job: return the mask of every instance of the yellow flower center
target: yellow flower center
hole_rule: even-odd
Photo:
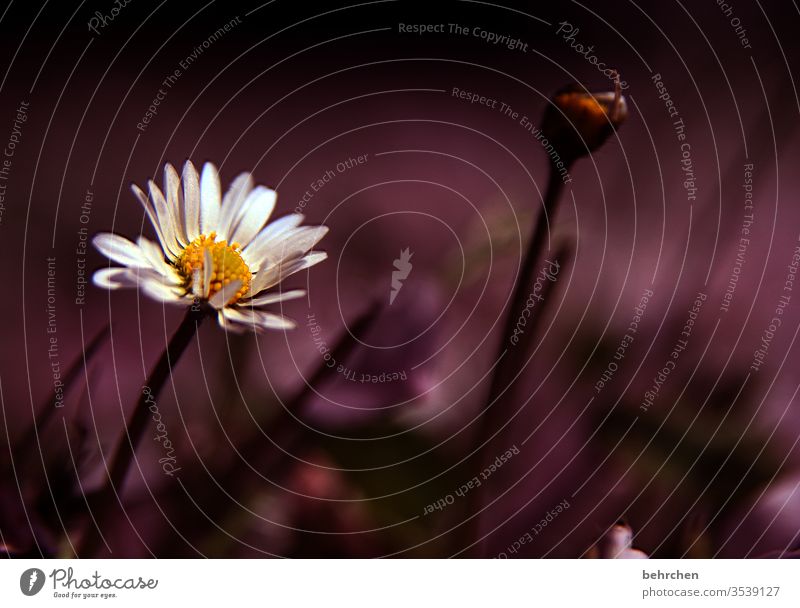
[[[175,264],[185,282],[185,286],[190,292],[193,283],[194,273],[199,270],[201,274],[205,272],[205,251],[209,251],[213,266],[208,297],[211,297],[225,286],[236,280],[241,281],[241,286],[235,295],[230,298],[227,304],[232,304],[245,295],[249,289],[252,276],[248,266],[243,259],[239,250],[241,246],[237,243],[228,244],[226,240],[216,242],[216,233],[212,232],[207,235],[201,235],[190,243],[183,251]]]

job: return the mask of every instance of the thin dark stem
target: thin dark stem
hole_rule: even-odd
[[[285,437],[289,439],[286,443],[295,450],[301,449],[300,443],[304,439],[312,438],[313,434],[304,427],[298,428],[296,419],[302,417],[309,402],[309,397],[316,392],[325,380],[336,375],[336,371],[329,366],[326,362],[322,362],[294,397],[289,402],[285,408],[292,416],[279,416],[266,434],[269,437]],[[331,353],[333,360],[345,363],[355,350],[361,345],[359,341],[374,324],[384,308],[383,304],[374,302],[370,308],[359,316],[337,343]],[[277,469],[284,468],[292,458],[282,451],[276,449],[273,461],[268,463],[267,469],[268,475]],[[257,459],[264,437],[258,436],[247,445],[251,452],[247,455]]]
[[[512,392],[511,384],[523,366],[535,333],[535,322],[543,316],[541,309],[531,320],[515,346],[509,348],[509,341],[532,289],[539,262],[548,241],[548,228],[553,222],[563,187],[563,181],[559,172],[551,165],[542,211],[537,217],[531,239],[518,276],[495,359],[497,363],[492,379],[486,406],[478,422],[476,437],[479,447],[476,457],[471,460],[474,468],[479,468],[490,455],[493,435],[503,419],[510,414],[506,405]],[[468,515],[474,515],[472,526],[474,532],[472,536],[476,541],[480,532],[478,511],[482,503],[482,492],[474,492]],[[545,290],[552,288],[552,281],[545,281]],[[547,292],[539,294],[546,300]]]
[[[34,423],[25,433],[14,450],[13,457],[15,462],[22,461],[33,455],[32,451],[37,439],[54,415],[62,406],[56,408],[57,394],[54,390],[49,396],[47,402],[41,406]],[[79,354],[64,375],[62,393],[65,397],[81,373],[96,354],[109,334],[110,324],[106,324],[92,339],[86,346],[83,352]]]
[[[104,526],[114,508],[114,498],[124,482],[136,450],[140,443],[147,428],[149,419],[149,405],[158,398],[175,365],[193,338],[199,326],[208,314],[206,307],[193,306],[188,309],[182,322],[173,335],[152,371],[143,387],[132,416],[125,428],[125,433],[120,439],[111,462],[108,479],[97,495],[97,507],[99,514],[96,519],[97,525],[90,525],[87,530],[78,555],[90,555],[95,552],[99,540],[98,533]]]
[[[313,441],[314,433],[298,424],[296,419],[304,416],[311,397],[326,380],[337,375],[335,368],[331,368],[326,361],[321,361],[302,387],[286,403],[285,409],[243,444],[239,450],[240,458],[216,474],[218,478],[225,480],[226,492],[236,497],[241,502],[246,500],[252,493],[263,490],[263,479],[279,479],[291,469],[292,457],[282,451],[296,453],[304,449],[304,442]],[[202,509],[185,509],[185,503],[176,504],[173,508],[181,510],[182,533],[193,538],[209,520],[214,521],[224,520],[227,512],[240,503],[213,498],[218,492],[216,484],[208,482],[207,475],[198,470],[194,476],[182,479],[192,497],[192,501],[202,505]],[[385,305],[376,302],[356,318],[331,349],[332,360],[345,364],[361,344],[360,340],[369,332],[383,311]],[[169,537],[165,537],[163,545],[156,549],[156,554],[170,550]],[[272,445],[280,438],[282,449]]]
[[[488,399],[488,405],[481,419],[481,429],[485,429],[504,413],[495,401],[519,370],[519,363],[524,360],[527,353],[526,346],[535,332],[530,328],[522,335],[520,343],[508,351],[508,341],[513,332],[519,316],[526,305],[537,270],[537,263],[547,242],[548,224],[552,223],[563,186],[563,182],[557,171],[551,170],[545,195],[543,212],[539,214],[515,288],[507,314],[495,361],[499,361],[494,373]],[[538,314],[535,319],[542,318]]]

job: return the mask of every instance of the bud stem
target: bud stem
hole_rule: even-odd
[[[537,218],[526,256],[521,267],[506,318],[504,330],[500,337],[500,344],[495,359],[497,363],[492,379],[487,402],[478,423],[476,437],[477,447],[474,458],[467,459],[473,463],[472,469],[479,469],[489,457],[493,439],[503,431],[510,415],[508,404],[513,393],[512,386],[524,365],[529,346],[535,334],[537,320],[543,316],[541,308],[532,319],[518,345],[509,351],[506,343],[513,332],[520,313],[525,307],[537,269],[537,264],[547,243],[550,249],[549,228],[555,214],[563,187],[563,181],[557,168],[551,165],[542,211]],[[473,550],[479,558],[484,551],[480,537],[479,513],[482,503],[482,492],[474,492],[468,514],[473,518]],[[546,290],[552,289],[552,282],[545,281]],[[559,250],[558,255],[562,259],[566,252]],[[547,303],[547,292],[540,294]]]

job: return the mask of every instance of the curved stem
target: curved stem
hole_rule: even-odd
[[[191,306],[147,379],[143,387],[132,416],[125,428],[125,433],[120,439],[111,462],[108,479],[104,486],[97,493],[97,503],[98,517],[89,522],[78,555],[91,555],[96,551],[102,530],[110,515],[115,503],[114,499],[123,483],[129,470],[136,450],[140,443],[148,426],[149,416],[149,406],[159,395],[171,373],[174,366],[189,344],[203,320],[208,314],[207,308],[200,306]]]
[[[499,361],[492,379],[488,402],[482,421],[484,427],[498,417],[502,408],[491,406],[496,400],[519,370],[519,365],[527,353],[527,347],[534,333],[532,328],[525,332],[519,343],[512,352],[507,352],[506,341],[512,335],[520,313],[525,307],[537,269],[537,264],[548,241],[549,226],[552,222],[563,187],[563,183],[557,171],[551,168],[544,200],[543,212],[539,214],[518,279],[507,315],[503,332],[495,361]],[[542,315],[537,315],[537,320]]]
[[[497,363],[492,379],[486,405],[479,420],[476,435],[478,447],[475,458],[471,459],[473,469],[480,468],[488,457],[494,434],[499,431],[503,417],[509,415],[506,407],[512,392],[511,385],[523,365],[535,332],[535,320],[541,318],[541,311],[532,321],[516,346],[508,350],[507,341],[514,331],[519,315],[525,307],[537,269],[537,264],[548,242],[549,226],[553,221],[563,187],[563,183],[559,171],[551,164],[542,212],[538,215],[527,251],[518,276],[495,359]],[[480,532],[480,509],[484,492],[474,492],[467,515],[472,517],[473,538],[475,543],[473,553],[480,555],[482,543],[478,540]],[[545,290],[552,286],[550,281],[545,281]],[[546,299],[546,292],[540,296]]]

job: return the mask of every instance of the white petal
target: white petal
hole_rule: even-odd
[[[317,264],[325,260],[328,256],[326,252],[311,251],[303,258],[304,262],[304,268],[308,268]]]
[[[202,234],[207,234],[217,229],[219,218],[221,202],[221,188],[219,175],[215,166],[210,163],[205,163],[202,173],[200,185],[200,230]]]
[[[227,285],[223,285],[222,289],[214,294],[209,300],[209,304],[216,309],[220,309],[227,305],[241,288],[242,284],[241,280],[235,280]]]
[[[185,212],[182,192],[180,186],[180,178],[176,170],[172,164],[166,163],[164,171],[164,181],[166,193],[166,200],[170,215],[176,239],[182,246],[186,246],[188,243],[185,225]]]
[[[185,223],[186,233],[189,243],[200,235],[200,187],[198,174],[193,164],[188,159],[184,165],[183,174],[183,193],[185,213]]]
[[[105,268],[95,272],[92,279],[97,286],[108,289],[131,288],[140,288],[149,296],[161,301],[172,301],[181,299],[183,292],[181,287],[171,284],[150,268]]]
[[[280,315],[264,311],[234,306],[226,308],[223,312],[224,317],[228,320],[248,326],[253,330],[258,331],[262,329],[293,329],[297,326],[295,322]]]
[[[147,195],[135,184],[131,184],[131,189],[136,197],[142,205],[147,215],[157,234],[157,236],[168,258],[172,260],[176,259],[175,252],[179,249],[174,239],[168,240],[165,235],[155,210]]]
[[[257,294],[261,291],[279,283],[289,276],[304,269],[308,268],[322,261],[327,258],[327,253],[323,252],[310,252],[309,254],[298,260],[289,261],[263,270],[255,274],[251,282],[250,290],[246,296],[247,298]]]
[[[137,243],[142,254],[148,261],[153,269],[163,276],[169,279],[176,284],[180,282],[179,277],[173,266],[166,262],[164,258],[164,252],[161,247],[143,236],[137,237]]]
[[[222,201],[217,232],[219,240],[226,240],[230,241],[229,237],[231,225],[235,219],[239,214],[240,209],[253,187],[253,183],[252,176],[248,173],[242,173],[233,180]]]
[[[226,318],[226,312],[229,308],[223,308],[218,310],[217,316],[219,325],[227,332],[239,334],[243,333],[247,327],[243,325],[235,322]]]
[[[239,304],[242,306],[261,306],[290,300],[300,298],[306,295],[306,290],[292,290],[290,291],[270,293],[250,300],[243,301]]]
[[[204,298],[205,291],[203,285],[203,274],[200,268],[194,270],[192,277],[192,293],[195,297],[200,298]]]
[[[289,230],[295,228],[301,224],[304,218],[303,214],[291,214],[280,218],[270,223],[259,235],[260,238],[263,234],[264,239],[270,239],[275,238]]]
[[[164,243],[164,236],[161,230],[161,225],[158,220],[158,216],[150,201],[140,187],[135,184],[131,184],[131,190],[141,204],[147,214],[147,216],[156,231],[156,236],[158,236],[158,241],[164,248],[167,253],[169,253],[169,251]]]
[[[97,249],[107,257],[116,262],[125,266],[139,268],[146,268],[150,267],[150,263],[140,250],[138,246],[127,239],[118,235],[111,233],[100,233],[94,237],[92,242]]]
[[[133,288],[138,286],[138,281],[128,268],[103,268],[96,271],[93,276],[93,281],[96,286],[106,289]]]
[[[283,261],[301,257],[312,248],[328,233],[329,229],[325,226],[310,226],[291,229],[283,232],[273,239],[263,238],[264,233],[259,234],[253,241],[242,253],[252,272]]]
[[[168,266],[164,259],[164,252],[160,247],[142,235],[137,238],[137,245],[143,255],[154,269],[158,270],[162,269],[164,265]]]
[[[177,230],[180,227],[176,223],[168,204],[163,194],[156,184],[152,180],[148,180],[148,184],[150,195],[150,199],[155,208],[162,231],[167,243],[171,245],[171,250],[176,256],[179,255],[181,248],[181,242],[180,235]],[[183,243],[185,246],[185,238]]]
[[[167,285],[156,279],[145,279],[140,281],[140,287],[143,292],[151,298],[161,302],[172,303],[176,303],[185,299],[182,292],[174,287]]]
[[[277,195],[273,190],[259,185],[249,195],[242,206],[240,216],[233,221],[229,242],[247,246],[266,223],[275,207]]]

